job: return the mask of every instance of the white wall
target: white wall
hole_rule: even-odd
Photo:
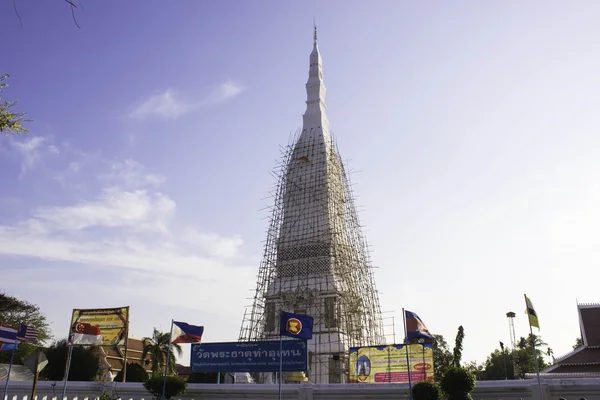
[[[408,398],[408,385],[363,385],[359,384],[343,385],[283,385],[283,399],[288,400],[334,400],[371,399],[375,400]],[[253,399],[277,399],[278,389],[276,385],[231,384],[190,384],[185,395],[178,398],[182,400]],[[140,383],[112,383],[68,382],[66,398],[70,400],[92,400],[104,392],[124,400],[151,400],[152,396],[146,391]],[[519,381],[495,381],[479,382],[473,396],[473,400],[516,400],[523,399],[540,400],[539,389],[536,380],[523,380]],[[579,400],[583,398],[590,400],[600,400],[600,377],[590,379],[550,379],[542,381],[543,400],[557,400],[561,398],[568,400]],[[38,383],[36,400],[55,400],[62,396],[63,382],[45,382]],[[30,400],[32,382],[14,382],[9,382],[7,400]],[[3,390],[4,382],[0,382],[0,390]]]

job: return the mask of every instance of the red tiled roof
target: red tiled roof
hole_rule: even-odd
[[[594,363],[600,364],[600,348],[594,348],[586,347],[578,352],[574,352],[571,356],[567,357],[559,362],[562,365],[570,365],[587,364]]]
[[[150,362],[147,365],[145,362],[142,364],[142,360],[143,340],[132,338],[128,338],[127,361],[129,363],[139,363],[144,366],[146,370],[150,371],[152,366]],[[113,371],[115,372],[121,370],[124,362],[125,348],[104,347],[105,359],[110,364]]]

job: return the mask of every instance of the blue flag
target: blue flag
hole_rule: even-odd
[[[411,311],[405,310],[406,335],[406,339],[410,340],[413,339],[432,339],[433,335],[429,331],[426,326],[417,314]]]
[[[308,315],[295,314],[282,311],[280,317],[280,335],[287,336],[294,338],[305,339],[312,339],[313,323],[313,317]]]

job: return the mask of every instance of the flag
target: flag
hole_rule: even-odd
[[[504,351],[504,346],[503,342],[500,341],[499,343],[500,343],[501,350]]]
[[[203,326],[198,326],[192,325],[182,322],[173,321],[173,326],[171,334],[171,344],[188,343],[201,343],[201,340],[204,328]]]
[[[0,342],[0,351],[9,351],[13,350],[17,348],[17,344],[11,343],[4,343]]]
[[[17,330],[8,326],[1,324],[0,325],[0,342],[4,344],[14,344],[18,342],[17,337]]]
[[[416,313],[405,310],[406,328],[406,339],[410,340],[413,339],[432,339],[433,335],[429,331],[418,315]]]
[[[20,324],[19,330],[17,333],[17,339],[22,342],[31,343],[36,343],[37,339],[39,336],[39,330],[30,326],[24,325],[25,324]]]
[[[71,345],[101,345],[103,341],[99,325],[92,326],[91,324],[82,322],[77,322],[72,326],[71,337]]]
[[[299,314],[295,314],[282,311],[280,317],[280,335],[307,340],[312,338],[313,325],[314,321],[312,316]]]
[[[525,295],[526,307],[526,313],[528,314],[530,326],[534,327],[534,326],[540,329],[538,317],[536,312],[530,299]]]

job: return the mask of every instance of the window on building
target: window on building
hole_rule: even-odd
[[[265,313],[266,325],[265,327],[266,331],[275,331],[275,303],[267,303]]]
[[[325,326],[327,328],[334,328],[338,326],[337,319],[337,297],[326,297],[325,300],[325,314],[324,312]]]

